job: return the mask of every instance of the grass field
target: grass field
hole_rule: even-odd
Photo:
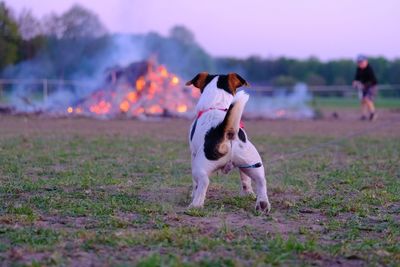
[[[239,196],[240,183],[237,171],[227,176],[219,174],[212,177],[204,210],[188,210],[191,182],[189,153],[186,137],[190,121],[174,120],[155,122],[144,122],[128,120],[102,121],[78,118],[14,117],[0,116],[0,266],[25,265],[123,266],[132,264],[140,266],[206,266],[293,265],[348,266],[379,265],[398,266],[400,262],[400,113],[381,112],[378,122],[357,122],[354,115],[341,114],[340,120],[300,121],[246,121],[247,133],[260,152],[266,165],[269,195],[273,210],[268,216],[254,212],[254,199]],[[356,131],[367,133],[286,160],[274,161],[284,155],[339,138]]]
[[[317,107],[346,108],[358,108],[360,105],[360,100],[354,96],[354,98],[348,97],[345,98],[341,97],[315,97],[311,102],[311,104]],[[396,97],[390,98],[378,97],[375,102],[377,108],[394,109],[400,109],[400,98]]]

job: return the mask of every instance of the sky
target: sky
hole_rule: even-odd
[[[209,53],[214,56],[248,57],[252,55],[273,58],[284,56],[302,59],[314,56],[322,60],[346,58],[355,58],[360,52],[369,56],[383,56],[391,59],[400,57],[400,0],[394,0],[287,0],[205,0],[199,1],[177,0],[16,0],[5,0],[7,6],[11,6],[17,13],[24,8],[29,9],[39,18],[52,12],[60,14],[77,2],[97,14],[110,32],[121,33],[146,33],[152,31],[166,36],[170,28],[176,25],[184,25],[193,32],[198,43]]]

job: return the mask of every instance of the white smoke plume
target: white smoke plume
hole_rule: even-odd
[[[314,117],[314,110],[308,105],[311,99],[311,95],[308,90],[307,85],[300,83],[295,85],[292,92],[288,93],[284,90],[276,90],[272,96],[264,95],[260,92],[253,93],[249,90],[251,96],[245,110],[245,117],[250,118],[286,119],[305,119]]]

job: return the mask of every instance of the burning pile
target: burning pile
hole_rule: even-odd
[[[56,90],[50,90],[52,93],[45,97],[45,101],[37,99],[37,94],[30,94],[29,86],[16,86],[12,92],[7,98],[11,100],[9,106],[0,106],[0,113],[21,114],[21,113],[38,114],[45,113],[55,115],[80,115],[101,118],[109,118],[124,117],[131,118],[168,117],[180,117],[193,118],[197,101],[200,96],[200,92],[197,88],[184,86],[179,77],[169,72],[166,67],[151,61],[144,61],[131,64],[125,67],[114,67],[107,70],[101,86],[96,86],[94,92],[91,85],[74,84],[73,90],[64,84],[57,83]],[[284,90],[275,90],[272,95],[259,91],[247,90],[251,97],[246,106],[244,117],[250,119],[258,118],[285,119],[300,119],[311,118],[315,115],[313,109],[308,106],[311,96],[306,85],[297,84],[289,94]],[[43,84],[43,92],[47,91],[47,81],[45,87]]]
[[[149,61],[144,61],[131,64],[125,68],[117,67],[112,68],[107,71],[107,77],[103,86],[75,105],[67,107],[67,113],[72,114],[81,114],[109,118],[119,116],[134,117],[157,116],[164,116],[183,117],[190,116],[189,111],[193,111],[196,102],[200,94],[199,90],[183,86],[180,80],[176,75],[169,73],[166,67]]]

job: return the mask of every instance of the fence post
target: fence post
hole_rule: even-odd
[[[43,79],[43,98],[44,102],[46,102],[48,97],[48,83],[47,79]]]
[[[3,83],[1,79],[0,81],[0,104],[2,102],[3,98]]]

